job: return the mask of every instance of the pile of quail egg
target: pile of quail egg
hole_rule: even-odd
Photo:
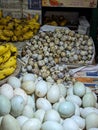
[[[68,72],[69,71],[67,65],[77,64],[82,65],[89,64],[92,59],[94,52],[94,47],[93,40],[87,35],[82,35],[74,32],[74,31],[67,29],[60,29],[58,28],[53,31],[55,32],[40,32],[36,35],[35,35],[29,43],[28,41],[26,45],[22,50],[21,57],[21,61],[24,62],[24,66],[22,68],[22,72],[32,72],[42,77],[47,80],[50,78],[55,81],[61,82],[66,81],[71,81],[72,79]]]

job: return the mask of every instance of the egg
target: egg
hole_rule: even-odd
[[[46,110],[40,109],[36,110],[36,112],[34,113],[34,117],[39,119],[41,122],[42,123],[44,119],[45,111]]]
[[[11,108],[11,104],[9,99],[5,96],[0,94],[0,116],[3,116],[10,113]]]
[[[13,89],[11,85],[6,83],[4,84],[0,87],[0,94],[1,94],[5,96],[10,99],[13,97]]]
[[[35,98],[34,99],[32,94],[32,96],[28,95],[27,98],[27,104],[26,105],[32,106],[30,107],[34,110],[32,111],[35,111]],[[33,96],[35,97],[35,95]]]
[[[4,116],[1,122],[1,130],[21,130],[18,122],[14,117],[9,114],[8,114]]]
[[[67,92],[67,90],[64,84],[58,84],[60,91],[60,95],[64,97],[66,96]]]
[[[29,105],[25,105],[24,109],[23,110],[22,115],[28,117],[28,118],[32,118],[34,114],[34,112],[31,106]]]
[[[35,81],[35,79],[36,79],[34,74],[27,73],[22,77],[22,81],[29,81],[27,80],[31,81]]]
[[[87,107],[95,107],[96,105],[96,99],[93,93],[91,92],[86,93],[83,97],[82,102],[82,104],[84,108]]]
[[[46,112],[44,117],[44,121],[50,121],[48,120],[52,121],[55,121],[60,122],[60,118],[61,119],[59,114],[56,110],[52,109],[51,109],[47,111]]]
[[[76,95],[68,95],[67,97],[66,95],[66,99],[67,101],[71,101],[71,102],[76,104],[80,106],[82,105],[82,101],[80,97]]]
[[[42,125],[41,130],[64,130],[63,126],[59,123],[55,121],[45,121]]]
[[[50,109],[52,109],[52,105],[51,104],[47,99],[43,98],[38,98],[36,101],[36,105],[37,109],[42,109],[46,111]]]
[[[25,102],[22,96],[18,95],[15,95],[11,100],[11,114],[15,117],[20,116],[22,114],[25,104]]]
[[[38,81],[36,85],[35,94],[39,97],[44,97],[47,93],[48,89],[47,86],[47,82],[43,81],[45,80],[42,80]]]
[[[40,130],[41,126],[41,124],[40,120],[36,118],[32,118],[32,119],[27,120],[23,125],[21,130]]]
[[[59,100],[60,96],[60,91],[59,87],[55,84],[51,86],[47,93],[47,99],[50,101],[48,102],[55,103]]]
[[[1,127],[1,122],[3,118],[3,116],[1,116],[0,119],[0,125]]]
[[[86,88],[84,84],[81,82],[76,82],[73,87],[73,93],[78,96],[81,97],[83,97],[86,92]]]
[[[21,86],[22,89],[28,94],[33,94],[35,90],[35,82],[33,81],[27,80],[29,81],[24,81]]]
[[[80,130],[79,126],[78,125],[73,119],[69,118],[68,118],[64,120],[63,123],[64,130]]]
[[[60,113],[61,117],[65,117],[63,118],[67,117],[65,118],[70,117],[73,115],[74,115],[75,111],[75,107],[74,103],[73,103],[69,101],[63,101],[65,102],[60,102],[59,106],[58,107],[58,112]]]
[[[9,84],[14,88],[20,88],[21,86],[21,82],[18,78],[14,76],[10,76],[7,81],[8,85]]]
[[[27,117],[22,115],[20,116],[19,116],[16,118],[20,126],[21,128],[24,123],[25,122],[30,118]]]
[[[17,89],[14,89],[14,96],[17,95],[18,95],[22,96],[25,102],[26,105],[27,101],[27,97],[28,97],[26,93],[23,89],[19,88],[15,88]]]

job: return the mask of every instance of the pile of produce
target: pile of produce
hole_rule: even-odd
[[[75,82],[74,84],[70,84],[70,86],[62,84],[53,83],[44,81],[44,80],[36,75],[27,73],[19,78],[10,76],[6,83],[1,85],[0,88],[0,130],[98,130],[98,108],[97,97],[93,91],[92,92],[90,88],[84,86],[84,84],[80,82]]]
[[[66,26],[68,22],[68,20],[63,16],[56,16],[52,15],[51,17],[47,16],[45,16],[44,20],[44,24],[55,26]]]
[[[22,72],[29,72],[37,74],[38,76],[42,76],[45,80],[46,79],[50,77],[54,80],[56,81],[60,79],[62,80],[60,81],[69,81],[72,79],[68,73],[68,69],[66,65],[85,65],[92,64],[92,60],[94,53],[94,45],[92,40],[89,36],[76,33],[75,32],[68,29],[62,29],[58,28],[53,31],[55,32],[40,32],[36,35],[33,37],[32,41],[26,43],[28,44],[24,47],[23,47],[21,55],[21,59],[24,63],[24,65],[22,69]]]
[[[11,43],[5,43],[1,45],[0,46],[0,80],[1,80],[12,74],[15,70],[17,66],[17,53],[18,51],[16,46],[15,46]]]
[[[3,17],[1,14],[0,21],[0,41],[8,41],[6,42],[10,41],[14,41],[14,42],[18,41],[22,41],[30,39],[36,34],[40,27],[40,25],[38,21],[39,17],[37,14],[33,17],[34,18],[28,19],[25,18],[21,19],[13,18],[10,16]]]
[[[69,21],[68,18],[62,15],[55,15],[57,12],[53,15],[49,14],[49,16],[46,15],[48,14],[45,15],[43,19],[44,25],[48,25],[57,26],[65,27],[65,26],[73,30],[77,30],[78,28],[78,24],[79,24],[78,20],[74,19],[74,21],[70,19]]]

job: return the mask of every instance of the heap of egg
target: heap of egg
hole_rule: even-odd
[[[92,60],[92,59],[94,52],[94,47],[93,40],[87,35],[82,35],[74,32],[74,31],[67,29],[60,29],[58,28],[53,31],[55,32],[48,31],[50,32],[40,32],[36,35],[35,35],[31,41],[26,44],[26,45],[22,50],[21,56],[21,60],[24,62],[24,66],[22,68],[22,72],[32,72],[38,75],[38,76],[42,76],[43,78],[47,80],[47,79],[51,78],[55,81],[59,81],[58,80],[61,82],[64,81],[68,81],[72,80],[68,72],[68,66],[67,68],[68,63],[70,65],[74,64],[85,65],[89,64]]]

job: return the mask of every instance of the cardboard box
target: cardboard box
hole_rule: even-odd
[[[96,8],[97,6],[97,0],[42,0],[42,6],[49,6],[56,7],[54,6],[59,7],[83,7],[92,8]]]

